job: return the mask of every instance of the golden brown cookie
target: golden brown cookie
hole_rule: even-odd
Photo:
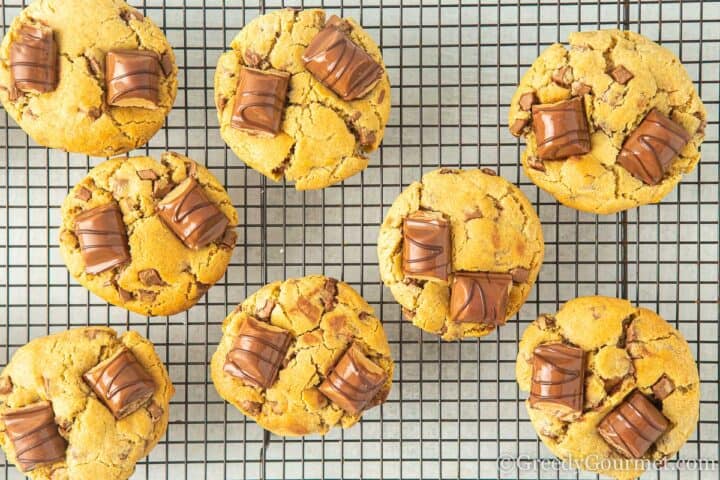
[[[698,421],[700,388],[697,368],[688,345],[682,335],[653,311],[632,306],[627,300],[597,296],[579,298],[569,301],[555,315],[542,315],[526,329],[520,343],[516,366],[517,379],[520,389],[531,394],[526,404],[531,423],[546,446],[562,460],[573,459],[580,467],[620,479],[631,479],[640,476],[649,463],[663,461],[677,452],[692,434]]]
[[[166,431],[169,418],[169,406],[174,390],[166,369],[149,341],[132,330],[118,336],[114,330],[104,327],[88,327],[75,329],[33,340],[18,350],[0,375],[0,443],[9,461],[34,480],[123,480],[131,477],[137,461],[148,455]],[[99,366],[104,369],[105,379],[101,378],[98,391],[109,392],[110,403],[119,404],[131,402],[142,392],[142,401],[136,401],[122,419],[117,419],[105,398],[96,394],[91,383],[82,378],[87,372],[97,370]],[[115,358],[120,358],[122,365],[131,365],[118,373],[102,366]]]
[[[523,77],[512,99],[509,114],[510,131],[515,135],[525,137],[527,146],[522,156],[523,169],[532,181],[567,206],[589,212],[608,214],[659,201],[670,192],[686,173],[691,172],[700,159],[699,147],[705,135],[706,111],[686,70],[674,54],[639,34],[627,31],[605,30],[574,33],[569,36],[569,47],[556,43],[544,51]]]
[[[0,47],[0,99],[11,117],[39,144],[68,151],[106,157],[126,152],[143,145],[161,128],[174,102],[177,90],[177,71],[174,54],[162,31],[148,18],[121,0],[65,0],[61,2],[37,0],[27,7],[13,21]]]
[[[176,153],[167,152],[162,154],[160,162],[148,157],[116,158],[101,163],[71,190],[63,203],[60,233],[60,251],[72,276],[88,289],[110,303],[144,315],[170,315],[186,310],[196,303],[209,288],[223,276],[230,261],[236,238],[237,213],[223,187],[208,170],[191,160]]]
[[[294,182],[298,190],[323,188],[343,180],[365,169],[368,163],[367,154],[377,149],[382,140],[390,109],[390,86],[379,48],[366,32],[352,19],[326,18],[324,10],[297,10],[283,9],[258,17],[246,25],[231,43],[231,49],[220,57],[215,76],[215,97],[222,137],[239,158],[251,167],[275,181],[283,178]],[[337,64],[337,70],[331,78],[325,69],[327,64],[315,60],[326,58],[322,52],[329,46],[347,53]],[[332,80],[340,70],[344,73],[338,82]],[[359,59],[356,67],[347,58]],[[282,117],[278,132],[275,128]]]
[[[326,433],[334,426],[350,427],[359,421],[364,411],[384,402],[391,388],[393,364],[388,343],[380,321],[365,300],[347,284],[327,277],[317,275],[267,284],[239,305],[223,322],[223,338],[212,358],[211,375],[220,396],[234,405],[244,414],[252,418],[262,427],[278,435],[289,436]]]
[[[541,224],[531,204],[518,188],[490,170],[457,170],[444,168],[425,174],[420,182],[414,182],[399,195],[388,212],[379,232],[378,254],[381,277],[403,309],[404,316],[418,327],[449,340],[487,335],[517,312],[527,297],[535,281],[543,261],[544,247]]]

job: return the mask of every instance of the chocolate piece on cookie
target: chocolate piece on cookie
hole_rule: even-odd
[[[59,434],[51,403],[47,401],[42,401],[25,407],[8,410],[2,417],[9,438],[13,446],[17,463],[23,472],[29,472],[39,467],[62,461],[64,460],[67,443]]]
[[[113,202],[83,212],[75,217],[75,230],[85,264],[85,272],[89,274],[98,274],[117,266],[127,263],[130,259],[126,229],[118,203]]]
[[[318,388],[329,399],[352,415],[357,415],[371,405],[373,400],[387,380],[387,373],[379,366],[374,363],[355,345],[351,345],[327,376],[325,380]]]
[[[84,374],[83,378],[99,398],[108,408],[112,412],[116,419],[121,419],[141,408],[154,394],[156,386],[152,378],[138,362],[134,355],[128,350],[123,348],[113,356],[100,363]]]
[[[468,322],[488,324],[493,326],[505,324],[506,320],[506,312],[509,293],[512,286],[512,276],[508,273],[484,272],[457,272],[454,277],[451,290],[450,305],[450,312],[451,320],[457,322]]]
[[[265,389],[270,387],[276,380],[278,372],[293,338],[290,332],[258,320],[249,316],[246,321],[242,324],[222,370],[250,385]]]
[[[685,129],[664,115],[658,109],[652,109],[636,129],[630,134],[617,157],[617,163],[623,167],[635,177],[650,185],[655,185],[659,183],[675,157],[678,156],[691,137]]]
[[[544,160],[556,160],[588,153],[590,149],[590,136],[582,98],[576,97],[569,100],[553,104],[532,106],[532,120],[537,143],[537,155]]]
[[[533,408],[544,408],[556,411],[562,415],[569,413],[582,414],[584,395],[585,354],[582,349],[561,343],[541,344],[533,350],[533,368],[532,381],[529,402]]]
[[[599,424],[597,428],[598,432],[608,444],[625,457],[632,458],[641,458],[669,427],[669,422],[657,408],[640,391],[635,390],[618,406],[605,417]]]
[[[450,263],[451,245],[449,223],[441,214],[425,211],[415,211],[404,219],[402,233],[403,233],[402,266],[405,275],[423,279],[438,279],[446,282],[451,267]]]
[[[354,42],[344,30],[345,23],[334,15],[328,21],[325,26],[315,37],[304,52],[303,57],[307,70],[318,80],[332,90],[344,100],[349,101],[361,98],[371,90],[381,78],[383,71],[382,67],[366,52]]]
[[[111,106],[126,107],[139,107],[149,109],[157,108],[159,101],[160,77],[161,72],[160,60],[157,53],[149,50],[114,50],[107,53],[105,62],[106,70],[107,103]]]
[[[229,222],[224,213],[208,198],[200,184],[193,178],[189,177],[172,190],[158,205],[157,209],[160,217],[164,222],[188,248],[197,250],[206,246],[222,237]]]
[[[47,93],[55,90],[58,83],[58,53],[53,31],[50,27],[39,23],[22,25],[18,31],[15,39],[10,46],[9,65],[15,87],[22,91],[36,93]]]
[[[279,134],[284,109],[290,75],[289,73],[280,71],[263,71],[246,67],[241,67],[231,123],[233,128],[274,135]]]

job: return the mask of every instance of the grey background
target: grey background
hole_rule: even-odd
[[[166,125],[139,154],[178,150],[207,165],[226,186],[241,217],[238,244],[226,277],[191,311],[171,317],[144,318],[107,305],[69,277],[56,247],[60,205],[69,188],[101,160],[44,149],[33,143],[4,112],[0,116],[0,364],[5,365],[17,348],[33,338],[84,324],[108,324],[119,330],[134,329],[152,339],[177,388],[167,436],[138,467],[133,479],[350,478],[596,478],[579,472],[500,470],[495,459],[502,455],[551,459],[528,421],[514,378],[515,345],[526,325],[541,312],[553,312],[566,300],[589,293],[621,296],[658,311],[686,336],[699,364],[702,387],[701,422],[679,458],[715,460],[715,472],[649,473],[644,478],[718,478],[718,263],[720,247],[718,236],[718,125],[720,65],[720,2],[646,2],[624,6],[613,2],[480,2],[421,3],[413,1],[284,2],[292,6],[324,6],[332,13],[356,17],[382,46],[392,85],[393,110],[383,146],[364,173],[323,191],[300,193],[288,186],[270,183],[241,163],[219,138],[211,84],[216,60],[239,29],[265,9],[279,8],[280,2],[150,0],[133,3],[164,28],[181,66],[179,97]],[[508,102],[521,75],[543,48],[555,41],[565,41],[571,31],[625,26],[655,39],[680,56],[697,85],[710,115],[701,164],[659,205],[642,207],[622,214],[599,217],[564,208],[529,182],[517,164],[522,144],[510,136],[505,125]],[[397,362],[394,388],[386,405],[368,412],[360,425],[319,438],[287,439],[271,436],[265,450],[263,431],[217,397],[206,366],[219,338],[221,321],[232,307],[269,280],[320,272],[346,280],[360,291],[382,317]],[[495,333],[478,341],[443,343],[400,319],[400,309],[379,280],[374,242],[385,211],[403,187],[439,165],[495,168],[507,179],[519,185],[534,204],[544,225],[546,256],[539,282],[517,317]],[[0,21],[5,29],[22,7],[19,0],[0,2]],[[21,478],[15,468],[0,465],[0,478]]]

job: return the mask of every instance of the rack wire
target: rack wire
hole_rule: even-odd
[[[702,385],[700,424],[678,458],[708,460],[715,471],[651,472],[642,478],[718,478],[718,424],[719,206],[720,2],[503,1],[497,2],[371,0],[234,2],[222,0],[139,0],[132,3],[163,28],[176,52],[181,73],[179,95],[165,127],[138,153],[156,155],[166,149],[182,152],[208,166],[227,188],[240,215],[239,242],[226,276],[190,312],[170,317],[145,318],[105,304],[71,279],[58,253],[59,206],[68,190],[101,160],[50,150],[35,145],[4,112],[0,117],[0,360],[4,366],[18,348],[33,338],[76,326],[99,324],[138,331],[154,342],[176,385],[168,433],[147,459],[140,462],[132,479],[381,478],[596,478],[586,473],[541,468],[531,460],[554,458],[535,437],[513,375],[520,332],[541,312],[553,312],[566,300],[585,294],[620,296],[658,311],[686,336],[698,363]],[[528,181],[518,164],[522,143],[510,136],[506,127],[508,103],[521,75],[544,48],[574,31],[619,27],[638,31],[675,52],[687,67],[708,109],[709,117],[701,164],[661,203],[610,216],[588,215],[563,207]],[[356,18],[380,44],[391,80],[393,109],[383,145],[364,173],[323,191],[297,192],[292,186],[272,183],[240,162],[219,137],[211,83],[217,58],[241,27],[261,13],[284,6],[325,8],[330,12]],[[220,323],[232,307],[268,281],[319,272],[345,280],[360,291],[382,317],[396,363],[395,384],[386,405],[368,412],[358,427],[303,439],[283,438],[267,434],[217,396],[206,366],[220,336]],[[379,280],[375,243],[379,225],[390,204],[406,185],[438,166],[493,167],[505,178],[519,185],[535,206],[544,225],[547,256],[537,284],[518,316],[497,332],[478,341],[444,343],[403,321],[397,304]],[[0,1],[0,20],[5,32],[26,1]],[[4,458],[0,478],[22,478]],[[496,459],[503,456],[528,460],[501,466]]]

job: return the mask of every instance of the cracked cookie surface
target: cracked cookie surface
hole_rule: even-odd
[[[219,182],[206,168],[183,156],[172,152],[162,153],[160,162],[148,157],[117,158],[105,161],[93,169],[70,192],[62,205],[62,224],[60,230],[60,252],[72,276],[92,292],[110,303],[144,315],[169,315],[183,311],[194,305],[211,286],[223,276],[230,261],[235,243],[234,228],[238,223],[237,213],[229,197]],[[226,236],[198,250],[189,249],[159,217],[157,205],[172,189],[189,177],[194,178],[212,203],[216,205],[229,220]],[[75,219],[80,213],[115,201],[121,210],[128,239],[131,261],[95,275],[88,274],[76,231]]]
[[[323,188],[343,180],[365,169],[368,164],[367,154],[377,149],[381,143],[390,111],[390,85],[386,70],[376,86],[361,98],[353,101],[345,101],[319,82],[304,66],[302,55],[308,45],[326,23],[324,10],[310,10],[298,11],[283,9],[257,18],[246,25],[230,44],[232,49],[220,57],[215,75],[215,98],[222,137],[239,158],[252,168],[275,181],[284,178],[294,182],[298,190]],[[232,127],[231,123],[241,65],[264,70],[273,69],[291,74],[280,134],[273,137],[255,135]],[[349,36],[385,70],[379,48],[366,32],[352,19],[344,19],[350,27]]]
[[[360,420],[362,413],[354,415],[344,410],[324,396],[318,388],[344,353],[354,344],[374,363],[387,373],[387,379],[367,408],[384,402],[391,388],[393,363],[385,333],[380,321],[365,300],[347,284],[317,275],[268,284],[240,304],[223,322],[223,335],[211,363],[211,376],[220,396],[235,406],[244,414],[252,418],[262,427],[278,435],[291,436],[326,433],[334,426],[350,427]],[[268,389],[251,386],[224,371],[223,367],[242,324],[252,317],[290,332],[292,339],[276,380]]]
[[[700,159],[699,147],[704,137],[706,111],[685,68],[674,54],[637,33],[627,31],[606,30],[602,31],[572,33],[569,37],[569,47],[554,43],[542,53],[523,77],[512,99],[509,114],[509,126],[519,125],[528,145],[522,155],[522,164],[527,175],[534,183],[567,206],[589,212],[609,214],[646,204],[657,203],[671,191],[684,175],[692,171]],[[658,185],[647,184],[636,178],[616,161],[625,141],[654,107],[692,135],[690,140],[672,161]],[[539,161],[537,143],[530,121],[530,97],[525,95],[534,91],[536,103],[550,104],[582,95],[590,128],[591,148],[590,153],[561,160]]]
[[[59,433],[68,443],[65,461],[39,467],[25,474],[34,480],[120,480],[129,478],[133,472],[137,461],[148,455],[165,433],[169,418],[169,405],[174,389],[165,367],[155,351],[153,344],[136,332],[130,331],[118,336],[114,330],[106,327],[89,327],[70,330],[34,340],[17,350],[0,376],[4,388],[0,391],[0,442],[10,462],[17,464],[14,449],[1,416],[10,409],[21,407],[40,401],[51,401]],[[130,350],[139,363],[152,378],[156,388],[151,401],[121,420],[116,420],[112,413],[94,394],[82,378],[83,374],[123,348]]]
[[[173,52],[161,30],[148,18],[121,0],[37,0],[25,9],[14,20],[0,47],[0,99],[11,117],[39,144],[72,152],[105,157],[123,153],[143,145],[161,128],[174,102],[177,90],[177,69]],[[109,106],[106,100],[105,57],[108,51],[116,49],[141,49],[155,52],[171,66],[169,75],[160,74],[159,103],[156,109]],[[21,92],[16,100],[11,100],[12,77],[9,65],[9,49],[21,26],[33,21],[43,23],[53,29],[59,56],[59,84],[54,91],[42,94]]]
[[[563,420],[546,409],[532,407],[526,402],[527,411],[534,428],[547,447],[558,457],[579,462],[590,457],[593,463],[620,461],[624,460],[596,431],[601,420],[625,399],[636,388],[654,402],[669,421],[670,427],[641,459],[659,463],[676,453],[692,434],[698,421],[700,389],[698,371],[688,344],[679,332],[654,312],[644,308],[636,308],[625,300],[598,296],[579,298],[569,301],[554,315],[542,315],[526,329],[520,342],[516,366],[517,381],[521,390],[530,391],[533,372],[533,351],[539,345],[559,342],[581,348],[586,356],[584,407],[580,416],[573,420]],[[637,478],[644,470],[628,459],[629,464],[620,468],[598,468],[593,471],[621,479]],[[657,384],[669,380],[672,387],[669,394],[660,401],[657,397]]]
[[[543,261],[544,247],[541,224],[531,204],[516,186],[487,170],[466,170],[440,169],[424,175],[421,181],[412,183],[397,198],[389,210],[380,229],[377,248],[381,276],[385,285],[389,287],[395,299],[403,308],[403,315],[417,326],[446,340],[485,336],[496,328],[489,324],[453,321],[450,317],[450,286],[452,282],[452,272],[508,272],[519,267],[527,271],[527,277],[522,281],[513,284],[510,291],[504,319],[510,318],[520,309],[535,282]],[[441,213],[449,221],[452,247],[450,277],[447,281],[410,279],[404,275],[402,263],[403,233],[403,219],[420,210]]]

